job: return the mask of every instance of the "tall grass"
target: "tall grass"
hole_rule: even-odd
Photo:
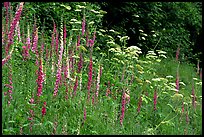
[[[13,42],[9,45],[1,44],[7,47],[11,46],[13,48],[2,48],[3,55],[2,64],[2,92],[5,93],[2,97],[2,134],[12,135],[11,134],[37,135],[42,134],[47,135],[64,134],[68,135],[91,134],[144,134],[153,135],[162,134],[164,135],[169,134],[173,135],[177,134],[202,134],[202,81],[196,73],[196,69],[190,64],[179,62],[179,58],[173,59],[165,58],[165,52],[158,51],[159,57],[152,51],[142,58],[137,55],[142,52],[135,46],[120,50],[116,48],[110,49],[109,58],[103,50],[96,51],[97,45],[98,29],[87,28],[87,19],[85,13],[81,18],[82,25],[79,32],[75,34],[70,30],[70,35],[66,34],[67,27],[62,19],[60,28],[53,22],[53,32],[51,36],[42,36],[35,23],[32,32],[30,26],[26,26],[27,30],[27,36],[21,35],[21,39],[27,39],[26,47],[20,45],[17,37],[13,37],[13,25],[7,24],[8,20],[3,24],[4,28],[10,27],[10,31],[9,39]],[[18,18],[19,26],[22,27],[19,17],[19,8],[11,24],[15,24],[16,18]],[[126,37],[121,37],[120,41],[125,43]],[[50,46],[46,45],[43,41],[50,41]],[[3,34],[7,33],[7,29],[3,29]],[[31,36],[32,42],[29,42],[30,34],[34,34]],[[23,3],[18,7],[22,10]],[[6,21],[9,15],[6,11]],[[2,39],[6,41],[6,36]],[[57,40],[59,37],[59,47]],[[46,46],[46,50],[42,49]]]

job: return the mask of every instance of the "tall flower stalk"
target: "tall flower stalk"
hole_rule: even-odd
[[[178,94],[179,88],[179,72],[177,68],[176,81],[176,88]]]
[[[40,59],[40,62],[38,72],[38,79],[36,81],[38,86],[37,91],[37,95],[39,98],[42,94],[42,91],[44,79],[44,74],[42,68],[42,59]]]
[[[58,91],[58,87],[60,82],[61,77],[61,73],[62,61],[63,47],[64,49],[63,44],[63,25],[61,22],[61,29],[60,44],[61,44],[60,47],[60,52],[58,60],[58,67],[57,65],[58,68],[56,76],[56,80],[55,84],[54,93],[53,95],[56,96]]]
[[[154,94],[154,112],[156,110],[157,98],[157,93],[155,89]]]
[[[180,48],[180,47],[178,47],[176,53],[176,60],[177,62],[179,58]]]
[[[100,79],[102,72],[102,67],[103,66],[99,65],[97,78],[96,91],[96,97],[98,97],[100,84]]]
[[[120,124],[123,125],[123,121],[125,112],[125,106],[126,102],[125,95],[125,91],[123,91],[122,100],[122,106],[120,120]]]
[[[84,14],[82,21],[82,37],[84,35],[85,31],[85,25],[86,23],[85,16]]]
[[[93,67],[92,56],[90,56],[89,66],[88,79],[88,87],[87,85],[88,93],[88,101],[90,97],[90,92],[92,80],[92,71]]]
[[[23,9],[23,6],[24,2],[21,2],[19,7],[15,14],[15,16],[11,24],[9,33],[8,38],[8,44],[6,50],[6,56],[8,53],[9,49],[11,45],[12,43],[13,45],[13,39],[14,31],[18,21],[20,20],[21,13]]]

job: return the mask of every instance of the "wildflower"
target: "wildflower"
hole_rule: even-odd
[[[56,32],[56,25],[53,19],[54,24],[53,29],[52,39],[51,44],[50,59],[52,57],[52,53],[54,48],[54,44],[55,38],[54,36]]]
[[[102,72],[102,68],[100,64],[99,66],[97,79],[96,90],[96,96],[98,97],[99,88],[100,84],[100,79]]]
[[[176,82],[176,87],[178,93],[179,90],[179,76],[178,71],[177,69]]]
[[[20,31],[20,29],[19,20],[16,25],[16,34],[18,37],[18,41],[21,42]]]
[[[92,104],[94,104],[95,98],[94,93],[92,96]]]
[[[122,114],[121,112],[120,123],[122,126],[123,122],[125,111],[125,103],[126,105],[125,96],[125,92],[123,92],[122,99],[122,111],[121,109]]]
[[[142,102],[142,96],[140,96],[138,104],[138,110],[137,108],[138,113],[140,113]]]
[[[58,57],[58,42],[59,44],[58,35],[60,34],[56,33],[56,54]]]
[[[81,54],[80,52],[80,58],[78,64],[78,73],[80,73],[82,68],[83,62],[82,52]]]
[[[58,60],[58,68],[56,76],[56,81],[55,83],[54,94],[52,95],[56,96],[58,91],[58,87],[60,82],[61,76],[61,69],[62,61],[63,47],[64,49],[63,44],[63,32],[62,30],[60,40],[61,44],[60,49],[60,54]],[[61,31],[63,28],[61,23],[61,25]]]
[[[85,16],[83,16],[82,25],[82,37],[84,35],[85,29],[85,22],[86,24],[85,20]]]
[[[157,98],[157,93],[155,89],[154,94],[154,110],[156,110]]]
[[[43,117],[46,113],[46,102],[44,102],[42,109],[42,115]]]
[[[38,85],[37,92],[37,96],[41,96],[42,92],[43,84],[44,79],[44,75],[42,69],[42,60],[40,60],[40,63],[38,73],[38,77],[37,81],[36,81]]]
[[[192,86],[192,105],[195,109],[196,107],[196,100],[194,88],[194,83]]]
[[[4,2],[4,6],[6,9],[6,35],[8,35],[8,29],[9,17],[8,10],[10,3],[11,2]],[[2,30],[2,32],[3,32],[3,31]]]
[[[15,16],[11,24],[9,33],[8,38],[8,45],[6,49],[6,54],[7,54],[11,44],[13,43],[13,36],[14,30],[18,21],[20,20],[20,18],[23,7],[24,2],[21,2],[19,7],[15,14]]]
[[[92,66],[93,68],[92,64],[93,66],[92,57],[90,57],[89,67],[88,78],[88,87],[87,85],[88,91],[90,91],[92,79]]]
[[[180,49],[178,46],[176,53],[176,61],[178,61]]]
[[[27,43],[27,48],[30,49],[30,35],[29,24],[28,27],[27,34],[27,38],[26,45]]]
[[[88,41],[90,47],[92,47],[94,43],[94,40],[90,39]]]
[[[36,31],[34,33],[33,46],[31,50],[32,50],[32,52],[36,53],[37,56],[37,52],[38,48],[37,50],[38,37],[38,28],[36,28]]]
[[[76,76],[75,84],[74,87],[73,91],[75,96],[76,96],[76,92],[78,84],[78,77]]]
[[[11,57],[10,53],[9,55],[8,55],[3,59],[2,60],[2,68],[4,64],[8,62],[8,61]]]

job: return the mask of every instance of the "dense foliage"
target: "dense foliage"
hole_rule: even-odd
[[[201,49],[202,22],[202,13],[201,2],[116,2],[104,3],[100,3],[103,10],[107,11],[107,13],[104,17],[103,22],[103,27],[107,27],[109,29],[114,29],[130,37],[128,44],[129,46],[134,45],[139,46],[145,53],[151,49],[162,49],[167,51],[168,55],[174,57],[177,47],[180,46],[181,51],[182,60],[187,60],[196,64],[198,59],[201,60],[203,54],[198,50]]]
[[[109,3],[100,3],[78,2],[69,3],[55,2],[46,3],[32,2],[4,2],[2,6],[2,134],[11,135],[11,134],[30,135],[42,134],[49,135],[61,134],[65,135],[114,134],[143,134],[147,135],[170,134],[193,135],[202,134],[202,70],[198,62],[197,67],[187,62],[182,59],[184,52],[181,39],[186,36],[186,39],[188,39],[185,29],[176,25],[176,21],[168,24],[163,23],[165,31],[160,24],[168,14],[161,12],[162,6],[164,11],[168,7],[180,6],[175,3],[124,3],[119,14],[114,7],[120,5],[121,3],[113,4],[113,11],[105,10],[100,6],[108,7]],[[116,22],[106,27],[105,20],[110,21],[104,15],[110,14],[110,12],[117,12],[111,15],[116,15],[121,14],[121,21],[118,25]],[[141,8],[136,10],[129,7],[138,5]],[[148,17],[146,11],[156,12]],[[169,34],[174,35],[176,39],[171,41]],[[133,36],[137,36],[138,41],[133,41]],[[199,19],[195,19],[197,22],[199,32]],[[172,29],[171,24],[177,28],[176,30]],[[186,44],[189,49],[192,45]],[[183,37],[176,36],[181,33]],[[177,58],[171,58],[171,54]],[[115,20],[118,16],[111,18]],[[133,30],[131,35],[129,29]],[[150,45],[156,43],[155,47]],[[136,12],[133,16],[131,12]],[[129,12],[126,8],[130,8]],[[123,11],[127,12],[123,15]],[[122,19],[129,19],[125,21]]]

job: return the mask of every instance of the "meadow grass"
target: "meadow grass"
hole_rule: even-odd
[[[83,46],[87,41],[82,41],[80,46],[78,36],[76,40],[72,34],[64,40],[63,25],[61,24],[59,39],[58,53],[55,48],[45,44],[45,48],[52,52],[48,58],[45,56],[48,54],[46,50],[41,50],[41,43],[37,42],[37,30],[34,30],[35,43],[37,44],[37,48],[32,51],[29,49],[30,57],[26,58],[22,53],[24,52],[22,47],[23,43],[18,41],[17,37],[13,38],[14,42],[10,45],[13,50],[11,58],[2,66],[2,134],[9,135],[13,134],[36,135],[49,135],[53,134],[76,135],[92,135],[96,134],[113,135],[127,134],[144,135],[193,135],[202,134],[202,81],[196,73],[195,66],[172,58],[165,58],[156,55],[152,52],[143,57],[136,54],[141,54],[141,50],[134,46],[126,48],[125,45],[122,50],[115,48],[109,48],[107,57],[106,51],[100,50],[96,50],[97,46],[96,41],[94,43],[96,31],[92,32],[93,36],[89,35],[88,43],[87,47]],[[45,37],[46,41],[52,43],[54,38],[58,38],[54,28],[52,37]],[[5,48],[2,46],[3,59],[7,56]],[[179,78],[179,90],[176,90],[176,78]],[[120,40],[123,42],[129,37],[123,36]],[[37,94],[41,89],[43,94]],[[38,39],[42,38],[39,32]],[[80,38],[84,40],[86,36]],[[196,102],[196,106],[192,105]],[[42,66],[39,62],[42,61]],[[71,40],[72,36],[74,40]],[[55,90],[57,94],[54,94]]]

